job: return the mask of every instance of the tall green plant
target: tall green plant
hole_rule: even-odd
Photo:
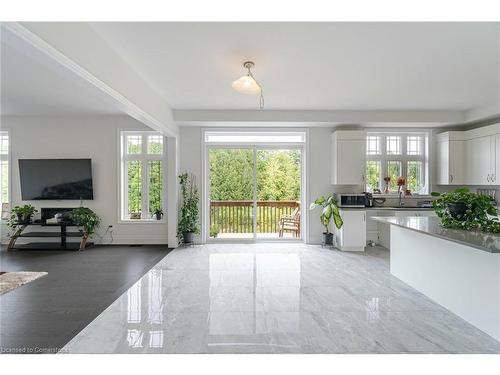
[[[335,197],[333,195],[326,197],[322,196],[316,199],[310,206],[311,210],[321,207],[322,209],[320,217],[320,221],[325,228],[325,233],[330,233],[329,228],[330,223],[333,217],[334,225],[339,229],[343,226],[343,222]]]
[[[73,223],[78,226],[83,228],[84,233],[86,237],[91,236],[99,226],[101,221],[99,217],[94,211],[89,208],[85,207],[79,207],[72,210],[70,214],[70,218]]]
[[[449,192],[441,194],[436,192],[431,193],[431,195],[440,197],[433,202],[433,208],[440,219],[443,227],[468,230],[479,230],[483,232],[496,233],[500,233],[500,222],[490,219],[488,215],[496,216],[497,212],[492,199],[488,196],[472,193],[468,188],[462,187]],[[453,217],[448,204],[463,203],[466,207],[466,211],[462,218]]]
[[[181,239],[183,233],[199,233],[199,194],[194,175],[189,175],[185,173],[179,176],[181,188],[182,203],[180,213],[180,218],[178,226],[178,235]]]

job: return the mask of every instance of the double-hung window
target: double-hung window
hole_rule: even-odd
[[[405,189],[410,190],[412,194],[428,194],[428,133],[382,133],[368,132],[366,140],[366,189],[371,192],[394,193],[398,191],[397,181],[400,176],[406,180]]]
[[[9,217],[10,189],[9,188],[10,183],[9,179],[10,175],[10,155],[9,132],[4,130],[0,131],[0,186],[1,208],[2,208],[1,215],[1,219],[8,219]]]
[[[164,211],[164,198],[166,154],[164,138],[160,133],[149,131],[122,131],[121,136],[121,204],[120,213],[122,221],[155,220],[162,220]]]

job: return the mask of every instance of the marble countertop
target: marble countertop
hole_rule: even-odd
[[[399,226],[404,228],[461,244],[492,253],[500,253],[500,234],[491,234],[479,232],[442,228],[439,217],[372,217],[372,219],[381,222]]]

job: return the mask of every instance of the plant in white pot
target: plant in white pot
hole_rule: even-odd
[[[322,209],[320,217],[320,221],[325,228],[325,232],[323,232],[323,245],[333,245],[333,233],[329,232],[330,223],[333,217],[334,224],[338,230],[343,226],[343,222],[335,197],[332,195],[327,197],[322,196],[316,199],[310,206],[311,210],[315,209],[319,207]]]
[[[194,243],[194,235],[199,232],[199,194],[194,175],[189,175],[185,172],[179,176],[181,188],[182,202],[180,213],[180,218],[178,226],[178,234],[179,240],[184,243]]]

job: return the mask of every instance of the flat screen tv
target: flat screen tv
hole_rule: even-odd
[[[93,189],[91,159],[19,159],[19,165],[21,190],[22,200],[93,200]]]

